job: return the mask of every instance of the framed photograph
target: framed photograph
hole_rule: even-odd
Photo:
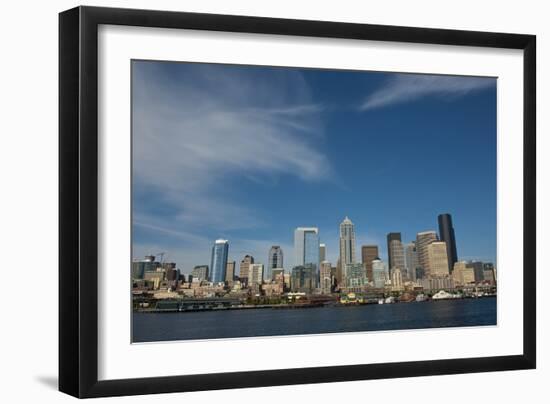
[[[479,372],[536,368],[535,225],[535,36],[526,35],[158,11],[80,7],[59,14],[60,173],[59,390],[79,398]]]

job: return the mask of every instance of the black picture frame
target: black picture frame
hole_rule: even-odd
[[[205,390],[313,383],[526,369],[535,369],[536,362],[536,107],[536,36],[529,35],[404,27],[302,20],[111,8],[77,7],[59,14],[59,295],[59,391],[81,398]],[[524,250],[523,273],[523,355],[488,357],[289,369],[99,381],[98,376],[98,161],[98,28],[99,24],[170,28],[348,39],[519,49],[523,50],[524,70],[523,110]]]

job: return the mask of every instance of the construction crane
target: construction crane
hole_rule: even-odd
[[[161,265],[164,264],[164,255],[167,253],[165,252],[159,252],[153,255],[157,256],[155,257],[160,257],[160,260],[157,262],[160,262]]]

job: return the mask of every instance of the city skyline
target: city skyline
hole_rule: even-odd
[[[420,266],[426,276],[431,275],[437,276],[451,274],[455,263],[478,263],[496,265],[496,261],[491,261],[464,257],[458,254],[452,224],[452,214],[444,213],[437,216],[439,222],[443,216],[450,224],[453,234],[453,246],[449,248],[449,243],[445,241],[449,228],[441,227],[437,230],[426,230],[417,232],[415,240],[405,244],[401,244],[401,232],[387,232],[388,253],[385,257],[378,253],[381,247],[376,244],[359,245],[355,240],[355,224],[346,216],[339,225],[340,237],[338,245],[339,254],[334,261],[322,259],[320,251],[326,251],[327,247],[320,236],[319,227],[296,227],[293,232],[295,245],[285,252],[280,245],[273,245],[269,248],[266,261],[249,253],[241,256],[240,267],[237,272],[236,261],[231,258],[230,240],[216,239],[211,246],[211,264],[195,263],[189,271],[177,266],[181,274],[192,274],[198,269],[206,266],[208,277],[213,283],[227,281],[226,266],[232,265],[233,276],[248,279],[250,275],[248,265],[260,265],[262,269],[262,280],[270,282],[272,269],[281,269],[290,274],[293,268],[310,264],[315,264],[314,272],[319,276],[322,263],[327,263],[336,270],[335,278],[343,282],[348,264],[361,264],[364,272],[370,279],[369,271],[372,271],[372,262],[377,261],[382,262],[389,277],[393,268],[400,268],[404,278],[414,280],[417,276],[410,273],[413,267]],[[432,252],[430,247],[436,247],[440,258],[444,255],[445,265],[440,262],[436,271],[428,265]],[[392,264],[390,251],[397,240],[402,258]],[[295,260],[285,266],[282,257],[290,251]],[[222,260],[226,265],[215,264],[217,258],[221,248]],[[162,262],[178,264],[172,260],[164,260],[165,252],[161,252]],[[339,258],[349,256],[346,264],[342,265]],[[143,261],[144,256],[132,258],[133,262]],[[351,251],[361,251],[360,255],[352,254]],[[145,258],[154,257],[154,254],[146,254]]]
[[[496,262],[496,85],[494,79],[457,77],[453,80],[470,83],[468,91],[454,90],[448,79],[440,81],[437,76],[256,67],[135,61],[132,66],[134,121],[133,144],[133,259],[164,251],[166,260],[177,262],[183,273],[190,273],[195,265],[210,264],[212,244],[217,238],[230,240],[228,260],[239,263],[247,253],[265,265],[270,246],[279,245],[285,254],[285,267],[293,261],[293,229],[300,226],[318,227],[320,242],[326,244],[326,259],[335,265],[339,254],[339,224],[346,215],[354,219],[357,254],[362,245],[376,244],[383,259],[387,262],[386,234],[400,232],[403,245],[415,241],[417,231],[438,230],[437,214],[449,210],[460,219],[453,225],[460,247],[459,258]],[[419,78],[429,80],[430,92],[381,104],[380,99]]]

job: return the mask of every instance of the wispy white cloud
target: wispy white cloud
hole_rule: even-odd
[[[134,246],[134,257],[158,249],[168,251],[182,268],[188,269],[198,263],[208,263],[211,244],[215,237],[230,237],[230,253],[243,250],[258,255],[265,261],[269,247],[277,241],[264,240],[256,242],[227,236],[233,231],[257,229],[265,225],[265,212],[249,200],[254,196],[243,192],[248,181],[252,185],[264,184],[268,186],[291,177],[310,183],[331,179],[333,173],[330,163],[318,145],[323,143],[324,131],[321,117],[324,107],[313,102],[308,85],[299,71],[279,70],[268,76],[258,77],[258,72],[204,65],[189,65],[181,69],[156,63],[140,63],[133,67],[133,154],[134,226],[142,237]],[[166,241],[164,248],[159,246],[161,240]]]
[[[458,97],[463,96],[471,92],[487,88],[495,85],[496,79],[490,78],[478,77],[431,75],[409,74],[400,74],[391,77],[386,84],[368,96],[360,106],[360,110],[367,110],[384,107],[395,104],[409,102],[421,98],[431,96],[436,96],[446,98]]]
[[[183,223],[201,222],[203,226],[221,226],[225,229],[250,227],[254,223],[260,222],[256,213],[238,201],[227,184],[237,176],[251,178],[256,182],[275,176],[293,176],[308,182],[319,181],[331,177],[331,169],[327,158],[316,145],[323,132],[320,114],[324,108],[312,102],[308,87],[300,73],[293,71],[281,71],[271,76],[272,80],[258,80],[253,74],[236,70],[231,71],[205,65],[199,65],[183,70],[181,74],[170,72],[169,77],[159,64],[145,63],[134,68],[133,140],[134,184],[155,190],[159,198],[179,207],[180,212],[174,217]]]
[[[203,237],[201,237],[195,234],[175,229],[166,224],[160,225],[150,223],[154,220],[149,221],[141,219],[134,218],[132,223],[135,226],[145,229],[150,232],[160,234],[167,235],[190,242],[197,244],[202,243],[209,242],[209,240]]]

